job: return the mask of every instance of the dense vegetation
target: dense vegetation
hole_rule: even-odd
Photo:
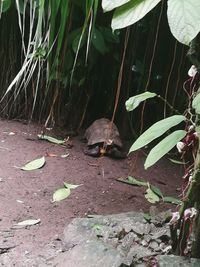
[[[149,126],[154,122],[178,112],[184,114],[187,126],[194,126],[195,136],[200,137],[199,80],[192,80],[190,84],[184,83],[187,79],[187,71],[192,63],[199,70],[199,41],[196,37],[199,31],[199,0],[187,0],[187,4],[176,0],[160,1],[162,0],[115,1],[116,6],[107,0],[102,0],[105,11],[116,10],[105,14],[102,10],[101,1],[95,0],[65,0],[51,1],[37,0],[32,1],[20,0],[5,0],[1,2],[0,39],[0,59],[2,66],[0,82],[1,110],[2,115],[12,118],[36,119],[42,121],[46,126],[55,124],[64,125],[70,130],[77,131],[84,125],[89,123],[95,119],[103,116],[115,119],[124,131],[123,136],[133,136],[134,132],[138,133]],[[193,255],[199,257],[198,251],[200,246],[199,233],[200,218],[199,213],[200,202],[198,198],[200,165],[199,148],[197,144],[193,164],[190,170],[191,179],[187,181],[188,191],[183,197],[183,204],[179,212],[172,234],[175,252],[184,255],[187,248],[187,242],[191,234],[190,229],[197,223],[194,232]],[[149,91],[159,95],[159,101],[153,98],[129,115],[125,109],[125,102],[130,96],[139,94],[145,91]],[[176,31],[177,21],[173,22],[175,9],[177,18],[181,18],[183,11],[194,16],[186,16],[186,23],[191,27],[186,38],[181,31]],[[182,130],[177,143],[190,133],[189,128]],[[138,15],[137,8],[145,4],[147,12]],[[136,11],[138,19],[128,21],[130,12]],[[189,57],[191,64],[186,57],[187,47],[181,44],[190,45]],[[121,17],[125,22],[123,27],[119,26],[122,22]],[[193,107],[195,113],[190,113]],[[167,14],[169,22],[170,30],[167,21]],[[175,37],[171,36],[170,29]]]
[[[186,96],[182,89],[182,85],[187,76],[188,62],[185,55],[186,48],[175,40],[170,34],[166,16],[166,5],[159,5],[142,20],[126,29],[117,30],[112,33],[111,26],[112,12],[103,13],[100,1],[53,1],[17,1],[5,0],[3,7],[0,23],[0,32],[1,40],[0,45],[2,68],[0,84],[0,95],[4,97],[1,103],[1,112],[4,116],[30,119],[33,118],[51,125],[55,123],[67,126],[71,130],[78,130],[83,124],[87,125],[96,118],[104,116],[111,118],[116,105],[116,114],[115,119],[124,131],[123,136],[128,137],[133,136],[133,127],[138,133],[142,123],[145,128],[163,116],[167,105],[162,101],[151,100],[145,107],[144,114],[141,119],[141,108],[132,114],[127,114],[124,103],[131,96],[147,90],[158,93],[178,109],[184,109],[184,100]],[[10,85],[16,76],[15,84]],[[167,108],[167,113],[172,114],[171,110]],[[9,93],[4,95],[9,86]]]

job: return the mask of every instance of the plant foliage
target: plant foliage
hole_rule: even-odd
[[[139,149],[145,146],[154,140],[162,135],[166,132],[171,128],[182,122],[186,119],[184,116],[180,115],[174,115],[172,116],[167,118],[159,121],[154,124],[148,129],[134,142],[129,151],[129,153]]]

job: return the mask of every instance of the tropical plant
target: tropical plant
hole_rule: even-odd
[[[134,151],[144,146],[170,129],[170,128],[187,119],[187,127],[188,123],[193,124],[185,130],[181,130],[175,131],[166,137],[156,146],[152,149],[148,156],[145,165],[145,169],[151,166],[172,148],[181,140],[181,149],[179,144],[179,149],[183,152],[185,147],[195,143],[195,141],[200,139],[200,83],[198,77],[200,68],[199,57],[200,52],[199,49],[200,43],[197,36],[200,31],[200,2],[197,0],[168,0],[167,16],[171,32],[178,41],[190,47],[188,54],[196,70],[190,79],[189,105],[185,116],[175,115],[158,122],[152,126],[137,139],[129,151]],[[178,254],[185,255],[188,253],[188,242],[191,237],[191,229],[193,229],[194,237],[192,248],[192,255],[195,257],[200,257],[199,253],[200,249],[200,201],[199,197],[200,183],[200,145],[198,144],[196,149],[194,166],[192,165],[186,174],[187,178],[187,192],[183,194],[183,203],[178,213],[175,213],[171,221],[172,225],[171,228],[172,232],[173,248]],[[121,0],[112,2],[108,0],[103,0],[102,5],[105,11],[109,11],[115,9],[111,25],[113,30],[126,27],[136,22],[142,18],[160,2],[164,3],[164,1],[158,0]],[[126,106],[128,111],[135,109],[141,102],[149,98],[155,97],[155,94],[147,92],[133,97],[126,102]]]
[[[82,124],[88,103],[93,93],[92,89],[93,84],[97,79],[101,80],[98,74],[97,70],[102,64],[97,65],[96,63],[101,57],[115,62],[115,66],[118,66],[119,60],[116,56],[120,35],[112,33],[111,29],[107,27],[107,21],[101,21],[97,23],[97,12],[100,8],[99,1],[95,0],[91,1],[74,1],[66,0],[52,1],[36,0],[32,1],[22,0],[0,0],[1,27],[2,35],[6,36],[6,30],[4,21],[8,15],[8,21],[10,21],[10,13],[14,14],[15,21],[10,24],[14,25],[18,24],[21,36],[21,44],[22,52],[15,61],[19,62],[17,70],[13,71],[10,83],[8,78],[1,81],[5,90],[1,89],[1,112],[6,110],[6,114],[10,115],[11,106],[19,105],[15,109],[26,117],[39,119],[46,117],[46,124],[53,123],[61,117],[61,115],[66,116],[63,120],[67,121],[67,117],[71,118],[73,113],[73,117],[72,123],[76,123],[75,127],[79,128]],[[112,71],[114,77],[109,82],[109,87],[113,88],[112,84],[116,79],[117,71]],[[16,41],[17,45],[19,45],[19,40]],[[76,109],[75,104],[80,106]],[[109,57],[106,56],[112,51]],[[90,75],[93,79],[88,79]],[[77,119],[74,116],[75,112]]]

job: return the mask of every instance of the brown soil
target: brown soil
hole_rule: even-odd
[[[124,160],[114,160],[106,157],[100,158],[94,158],[84,155],[83,151],[85,144],[78,138],[72,138],[73,147],[70,149],[44,141],[37,140],[37,135],[42,129],[36,125],[26,125],[19,122],[0,120],[0,151],[1,157],[0,168],[0,266],[8,267],[15,266],[24,267],[41,266],[52,266],[51,261],[56,255],[60,253],[62,246],[61,242],[64,228],[73,218],[90,214],[110,214],[136,210],[148,211],[150,205],[144,197],[144,188],[129,185],[116,181],[116,178],[125,177],[130,174],[149,181],[160,188],[165,195],[178,196],[177,188],[181,183],[181,170],[175,165],[167,160],[162,160],[156,165],[148,171],[144,171],[143,165],[144,155],[139,153],[134,169],[132,165],[135,160],[135,155]],[[52,196],[56,189],[63,187],[63,182],[83,185],[73,190],[68,198],[59,202],[52,202]],[[25,163],[42,155],[46,157],[46,163],[44,167],[38,170],[32,171],[23,171],[17,167],[24,165]],[[19,222],[28,219],[41,219],[41,224],[18,229],[12,227]],[[161,203],[156,205],[159,210],[164,210],[167,206]],[[69,153],[68,157],[62,159],[61,155]],[[64,132],[59,132],[64,138]],[[176,206],[171,206],[174,210]],[[48,132],[47,135],[53,134]],[[57,155],[52,158],[53,154]]]

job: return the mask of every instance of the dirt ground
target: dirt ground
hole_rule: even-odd
[[[44,141],[37,140],[37,134],[41,132],[41,127],[33,124],[29,125],[14,121],[0,120],[0,153],[1,157],[0,164],[0,266],[34,267],[52,266],[52,259],[62,251],[62,237],[64,228],[73,218],[86,216],[90,214],[111,214],[129,211],[148,211],[150,205],[144,197],[144,189],[118,182],[115,178],[126,177],[130,174],[146,180],[159,187],[166,196],[178,196],[177,188],[181,185],[182,169],[168,160],[162,160],[147,172],[143,169],[144,155],[140,153],[134,166],[135,155],[123,160],[114,160],[106,157],[100,158],[94,158],[84,155],[83,150],[85,145],[79,137],[71,138],[74,146],[70,149]],[[52,202],[53,193],[59,188],[63,187],[63,182],[82,185],[73,190],[68,198],[59,202]],[[46,163],[43,168],[32,171],[22,171],[19,167],[40,156],[46,156]],[[19,229],[14,228],[16,223],[29,219],[41,219],[39,224]],[[166,204],[160,203],[156,207],[161,210],[166,209]],[[66,137],[63,131],[59,131],[57,137]],[[60,157],[68,152],[69,156],[65,158]],[[51,131],[47,133],[48,135],[52,135]],[[176,206],[171,206],[174,210]]]

